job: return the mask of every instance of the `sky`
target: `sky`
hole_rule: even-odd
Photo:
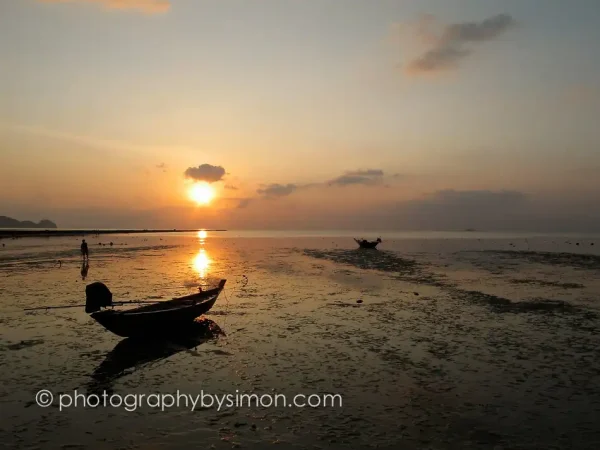
[[[497,230],[558,231],[600,231],[600,5],[597,0],[420,0],[0,0],[0,214],[23,220],[51,219],[61,227],[112,227],[169,228],[447,230],[470,228]],[[209,205],[196,205],[186,193],[198,181],[210,184],[217,195]]]

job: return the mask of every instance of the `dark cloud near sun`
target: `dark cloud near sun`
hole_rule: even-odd
[[[474,52],[473,47],[468,44],[481,44],[495,39],[517,24],[513,17],[507,14],[499,14],[478,22],[468,22],[452,24],[444,26],[437,32],[430,29],[436,24],[432,16],[424,16],[417,27],[417,33],[421,41],[427,43],[429,49],[408,63],[406,67],[407,74],[416,75],[433,74],[445,71],[456,69],[462,61]]]
[[[257,190],[257,193],[266,197],[284,197],[289,195],[296,191],[299,187],[295,184],[287,184],[283,185],[281,184],[276,183],[270,184],[262,188]]]
[[[197,167],[189,167],[184,173],[185,177],[197,181],[203,181],[209,183],[214,183],[222,180],[226,172],[224,168],[220,166],[215,166],[208,164],[203,164]]]
[[[233,190],[238,190],[239,188],[233,185],[227,184],[224,187],[224,189]]]
[[[344,174],[326,183],[330,186],[365,185],[374,185],[379,184],[383,181],[384,172],[379,169],[369,169],[365,170],[360,170],[347,172]]]

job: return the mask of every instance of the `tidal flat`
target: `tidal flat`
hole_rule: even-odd
[[[263,448],[504,449],[600,449],[600,432],[596,419],[600,414],[600,238],[589,236],[492,235],[484,233],[384,235],[379,250],[359,250],[350,236],[332,233],[305,235],[212,232],[202,233],[89,236],[90,260],[86,278],[82,279],[78,237],[2,240],[0,259],[0,438],[3,448],[85,448],[102,449]],[[145,299],[161,300],[191,293],[200,287],[215,286],[222,277],[229,281],[212,310],[199,322],[196,336],[146,344],[120,338],[105,330],[84,312],[84,308],[23,312],[24,307],[85,304],[85,285],[98,280],[108,285],[116,300]],[[118,407],[41,408],[34,397],[43,388],[58,393],[165,394],[171,393],[250,394],[340,394],[343,404],[335,407],[300,407],[178,408],[141,407],[132,412]]]

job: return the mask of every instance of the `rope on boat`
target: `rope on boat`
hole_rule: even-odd
[[[248,283],[248,278],[246,275],[242,275],[242,280],[240,280],[236,282],[237,286],[232,290],[232,296],[235,291],[245,287]],[[228,321],[227,320],[227,316],[229,315],[229,308],[230,304],[228,296],[226,291],[227,287],[224,287],[222,291],[225,297],[226,306],[225,309],[225,317],[223,321],[224,322]],[[225,322],[223,325],[226,326]]]

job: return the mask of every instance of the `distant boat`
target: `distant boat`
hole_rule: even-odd
[[[376,248],[378,244],[382,242],[381,238],[379,238],[375,241],[368,241],[364,239],[354,239],[357,244],[358,244],[360,248],[372,249]]]
[[[223,279],[216,288],[194,294],[165,301],[157,302],[149,305],[127,310],[102,309],[113,306],[112,294],[103,283],[94,283],[86,286],[86,311],[91,317],[108,330],[122,337],[145,337],[171,333],[193,322],[196,318],[209,311],[213,307],[227,280]]]
[[[468,228],[463,231],[468,232],[474,232],[477,230],[473,228]]]

